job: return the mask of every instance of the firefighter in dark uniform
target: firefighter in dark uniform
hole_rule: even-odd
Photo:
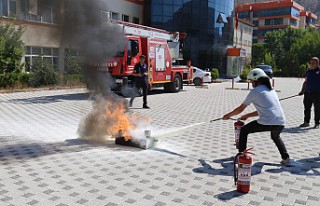
[[[310,126],[311,112],[312,105],[314,105],[314,117],[315,123],[314,128],[317,129],[319,128],[320,114],[320,73],[319,60],[317,57],[313,57],[310,61],[310,67],[311,67],[306,73],[306,77],[302,89],[299,94],[300,95],[304,95],[304,101],[303,99],[304,107],[304,123],[299,126],[301,127],[308,127]]]
[[[149,109],[148,104],[147,106],[147,101],[148,83],[148,67],[146,63],[145,64],[146,57],[143,55],[141,55],[140,58],[140,62],[135,65],[133,73],[134,78],[135,82],[135,86],[139,92],[140,89],[142,89],[143,93],[143,108],[148,109]],[[135,96],[133,97],[132,97],[130,101],[129,106],[132,106]]]

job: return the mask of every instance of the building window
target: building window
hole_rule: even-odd
[[[282,18],[280,19],[267,19],[265,20],[265,24],[266,26],[273,25],[283,25],[283,19]]]
[[[114,12],[111,12],[111,19],[118,20],[119,20],[119,14]]]
[[[129,22],[130,22],[130,17],[128,15],[124,15],[123,13],[122,17],[122,21]]]
[[[238,18],[250,18],[250,12],[239,12],[238,14]]]
[[[140,24],[140,19],[136,17],[133,17],[133,21],[132,22],[136,24]]]
[[[35,4],[31,6],[29,1],[25,1],[26,6],[25,14],[25,20],[37,21],[54,24],[58,24],[59,22],[59,12],[60,4],[56,2],[51,4],[46,4],[41,7],[42,8],[37,8],[40,6],[37,4]]]
[[[16,16],[16,0],[0,0],[0,16],[3,16],[12,17]]]
[[[316,20],[312,18],[308,17],[307,16],[306,22],[307,20],[307,24],[315,24],[316,22]]]
[[[290,19],[290,24],[297,27],[298,25],[298,21],[293,19]]]
[[[57,18],[57,9],[52,7],[43,7],[42,13],[43,12],[42,18],[42,22],[51,23],[57,24],[58,23]]]
[[[291,15],[291,8],[279,8],[277,9],[270,9],[258,11],[254,12],[253,17],[253,18],[262,17],[269,17],[276,16]]]
[[[253,23],[254,27],[258,27],[259,25],[259,20],[253,20]]]
[[[25,49],[25,61],[27,70],[30,70],[31,69],[33,64],[38,60],[40,60],[49,64],[53,65],[54,67],[58,67],[59,59],[59,49],[57,48],[51,48],[33,47],[27,46]]]

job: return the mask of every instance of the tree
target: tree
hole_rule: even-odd
[[[319,50],[320,46],[320,33],[316,30],[312,28],[302,29],[294,29],[289,27],[289,28],[282,30],[278,30],[267,33],[265,37],[265,44],[263,45],[264,49],[261,54],[256,54],[254,55],[264,56],[264,62],[271,65],[274,67],[280,68],[283,74],[287,76],[295,76],[300,75],[301,72],[300,65],[307,63],[312,56],[319,56],[320,54]]]
[[[21,27],[15,28],[10,21],[10,23],[2,24],[0,21],[0,74],[15,72],[19,73],[23,68],[23,64],[21,61],[21,59],[24,53],[24,44],[22,40],[21,41],[21,37],[24,31],[23,27]]]
[[[252,45],[252,65],[255,66],[259,64],[264,63],[265,53],[265,49],[264,44],[260,43],[256,43]]]

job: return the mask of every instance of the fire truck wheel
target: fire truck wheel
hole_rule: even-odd
[[[180,75],[178,74],[176,74],[173,82],[169,83],[168,83],[164,85],[165,91],[172,92],[179,92],[182,88],[182,80]]]
[[[196,86],[200,86],[202,83],[202,79],[197,77],[197,78],[194,79],[193,82],[195,85]]]

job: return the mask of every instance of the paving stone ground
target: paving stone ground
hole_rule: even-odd
[[[42,91],[23,93],[0,94],[0,205],[21,206],[31,205],[42,206],[72,206],[77,205],[100,206],[164,206],[237,205],[270,205],[274,206],[297,205],[320,205],[320,183],[319,130],[297,128],[303,119],[302,96],[281,102],[287,117],[287,125],[282,136],[291,156],[296,162],[295,167],[283,167],[279,164],[280,156],[268,133],[260,133],[249,136],[248,146],[254,146],[254,161],[252,183],[252,188],[249,194],[236,193],[233,181],[233,157],[237,152],[233,144],[233,121],[221,121],[203,124],[166,137],[152,150],[143,150],[108,144],[89,144],[78,140],[77,129],[80,119],[92,109],[87,92],[81,89],[72,90]],[[151,118],[153,126],[164,129],[182,127],[220,117],[241,103],[248,91],[244,90],[229,90],[230,82],[219,84],[211,84],[208,89],[200,89],[185,85],[185,91],[176,94],[158,93],[148,97],[151,110],[141,110],[142,102],[140,97],[135,101],[133,111]],[[300,89],[303,80],[293,79],[276,79],[276,89],[280,98],[296,94]],[[246,88],[246,84],[236,84],[237,88]]]

